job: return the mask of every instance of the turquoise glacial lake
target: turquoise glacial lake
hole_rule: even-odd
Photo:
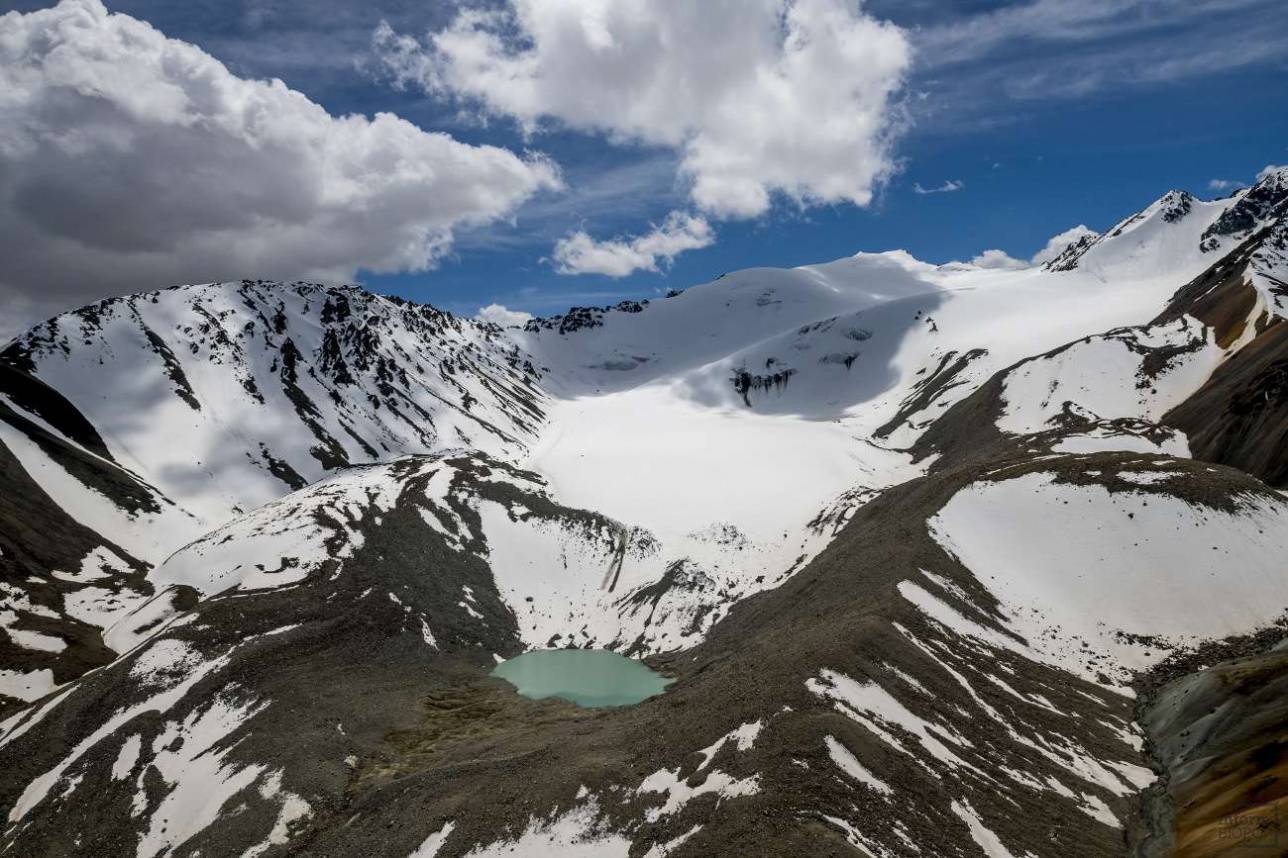
[[[530,651],[496,665],[491,673],[513,685],[521,695],[534,699],[557,697],[583,707],[614,707],[630,705],[661,693],[673,681],[653,671],[641,662],[604,650],[555,649]]]

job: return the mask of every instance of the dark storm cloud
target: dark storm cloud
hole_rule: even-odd
[[[559,184],[554,164],[537,156],[522,157],[498,147],[465,145],[442,133],[427,133],[390,114],[337,117],[279,81],[243,80],[194,45],[168,38],[145,23],[107,11],[97,0],[68,0],[54,9],[0,16],[0,255],[6,260],[0,281],[4,302],[3,333],[11,333],[37,313],[60,310],[106,295],[186,282],[250,276],[352,278],[358,268],[376,271],[419,270],[432,266],[451,244],[454,230],[505,216],[536,191]]]

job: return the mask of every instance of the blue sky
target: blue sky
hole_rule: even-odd
[[[1288,5],[1278,1],[1050,3],[925,0],[868,2],[863,11],[900,27],[914,51],[891,107],[897,131],[888,150],[898,167],[865,208],[845,201],[802,206],[777,194],[769,210],[750,217],[712,217],[715,243],[623,277],[559,274],[550,258],[555,241],[579,228],[599,239],[642,234],[677,208],[691,210],[675,146],[610,139],[606,133],[573,129],[555,119],[526,134],[513,117],[473,109],[461,99],[394,81],[372,51],[372,33],[381,22],[418,39],[447,27],[459,13],[456,3],[379,2],[118,0],[106,6],[152,24],[168,36],[195,44],[243,78],[279,78],[335,115],[389,111],[428,131],[445,131],[462,142],[541,152],[560,166],[564,189],[538,191],[509,214],[478,227],[456,227],[451,248],[432,271],[357,275],[372,288],[466,313],[493,302],[544,315],[576,304],[601,304],[707,281],[728,270],[760,265],[793,266],[868,251],[902,248],[930,262],[967,259],[991,247],[1027,259],[1053,235],[1079,223],[1101,230],[1175,186],[1217,197],[1212,180],[1248,183],[1264,165],[1288,163]],[[947,192],[917,193],[947,183],[961,187]],[[51,5],[21,1],[20,12]]]

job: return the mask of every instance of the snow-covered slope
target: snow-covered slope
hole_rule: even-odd
[[[1268,228],[1266,234],[1251,257],[1249,268],[1249,283],[1255,288],[1266,311],[1282,318],[1288,317],[1288,218],[1282,216]],[[1288,199],[1288,170],[1284,170],[1285,198]]]
[[[93,424],[116,460],[140,474],[209,527],[311,482],[339,466],[464,445],[491,452],[516,453],[533,440],[542,422],[541,399],[522,356],[497,338],[497,330],[423,306],[347,288],[245,281],[177,288],[103,302],[53,319],[10,344],[1,359],[57,389]]]
[[[628,302],[609,308],[576,308],[565,316],[533,320],[512,335],[532,352],[548,375],[548,387],[569,396],[625,389],[692,370],[727,357],[752,344],[842,312],[851,312],[941,290],[935,268],[900,252],[876,254],[861,254],[826,264],[792,269],[749,269],[731,273],[711,282],[653,302]]]
[[[1203,481],[1215,468],[1193,469],[1152,457],[1122,457],[1108,464],[1094,458],[1067,460],[1059,472],[1021,469],[992,474],[957,493],[930,522],[931,532],[942,546],[973,571],[996,598],[1009,628],[1029,642],[1037,657],[1089,678],[1105,675],[1123,680],[1180,647],[1251,632],[1274,624],[1288,608],[1288,580],[1279,563],[1288,551],[1288,500],[1273,492],[1250,490],[1243,494],[1212,493]]]
[[[698,641],[734,601],[782,580],[756,581],[748,570],[772,567],[760,554],[787,555],[778,546],[754,545],[735,530],[715,527],[671,539],[598,513],[561,506],[538,475],[472,452],[462,452],[348,469],[238,518],[174,553],[149,576],[157,586],[190,586],[205,595],[232,598],[260,590],[315,586],[347,576],[346,563],[365,543],[364,531],[380,526],[392,510],[410,511],[451,550],[490,571],[496,597],[526,647],[569,646],[618,649],[640,654],[670,651]],[[450,607],[487,626],[473,590],[465,584]],[[442,639],[425,614],[409,619],[422,625],[426,641]],[[398,593],[373,580],[377,593],[398,601]],[[827,534],[819,528],[810,544],[821,546]],[[809,544],[789,547],[798,553],[809,550]]]

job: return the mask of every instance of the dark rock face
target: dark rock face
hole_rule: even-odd
[[[1149,807],[1155,823],[1152,830],[1132,843],[1131,855],[1200,858],[1250,853],[1281,854],[1286,845],[1281,815],[1288,795],[1283,787],[1288,770],[1288,652],[1284,649],[1285,629],[1275,628],[1261,634],[1214,643],[1181,662],[1163,664],[1143,678],[1140,717],[1163,775]]]
[[[1288,177],[1283,170],[1267,176],[1251,188],[1232,206],[1224,212],[1203,234],[1201,247],[1205,252],[1219,248],[1219,238],[1229,238],[1244,239],[1268,221],[1283,215],[1288,204]]]
[[[1283,451],[1288,448],[1288,326],[1280,320],[1258,335],[1232,359],[1221,366],[1198,392],[1165,416],[1166,422],[1186,433],[1193,453],[1196,457],[1233,466],[1258,476],[1272,486],[1288,486],[1288,464]]]
[[[1274,254],[1286,227],[1282,221],[1260,229],[1218,263],[1176,293],[1160,321],[1189,315],[1211,326],[1217,343],[1224,347],[1241,346],[1221,364],[1201,388],[1162,418],[1165,423],[1186,433],[1194,457],[1237,467],[1276,486],[1288,485],[1288,462],[1283,453],[1288,443],[1288,397],[1284,377],[1288,361],[1288,327],[1280,317],[1263,310],[1258,315],[1258,293],[1249,280],[1264,270],[1266,254]]]
[[[561,335],[583,330],[602,326],[605,309],[590,307],[572,307],[567,313],[546,318],[534,318],[525,323],[525,331],[536,333],[542,331],[555,331]]]
[[[731,378],[731,382],[736,393],[741,396],[745,404],[750,408],[752,392],[775,390],[780,390],[788,384],[791,378],[797,371],[789,366],[774,371],[758,374],[749,372],[745,369],[736,370]]]
[[[649,304],[648,300],[637,301],[626,300],[614,305],[599,307],[572,307],[567,313],[549,317],[529,319],[525,324],[524,330],[530,333],[538,333],[544,331],[554,331],[561,335],[565,335],[602,326],[606,314],[613,312],[633,314],[642,312]]]
[[[1163,198],[1161,211],[1164,221],[1168,223],[1176,223],[1189,215],[1193,207],[1194,197],[1185,191],[1172,191]]]

